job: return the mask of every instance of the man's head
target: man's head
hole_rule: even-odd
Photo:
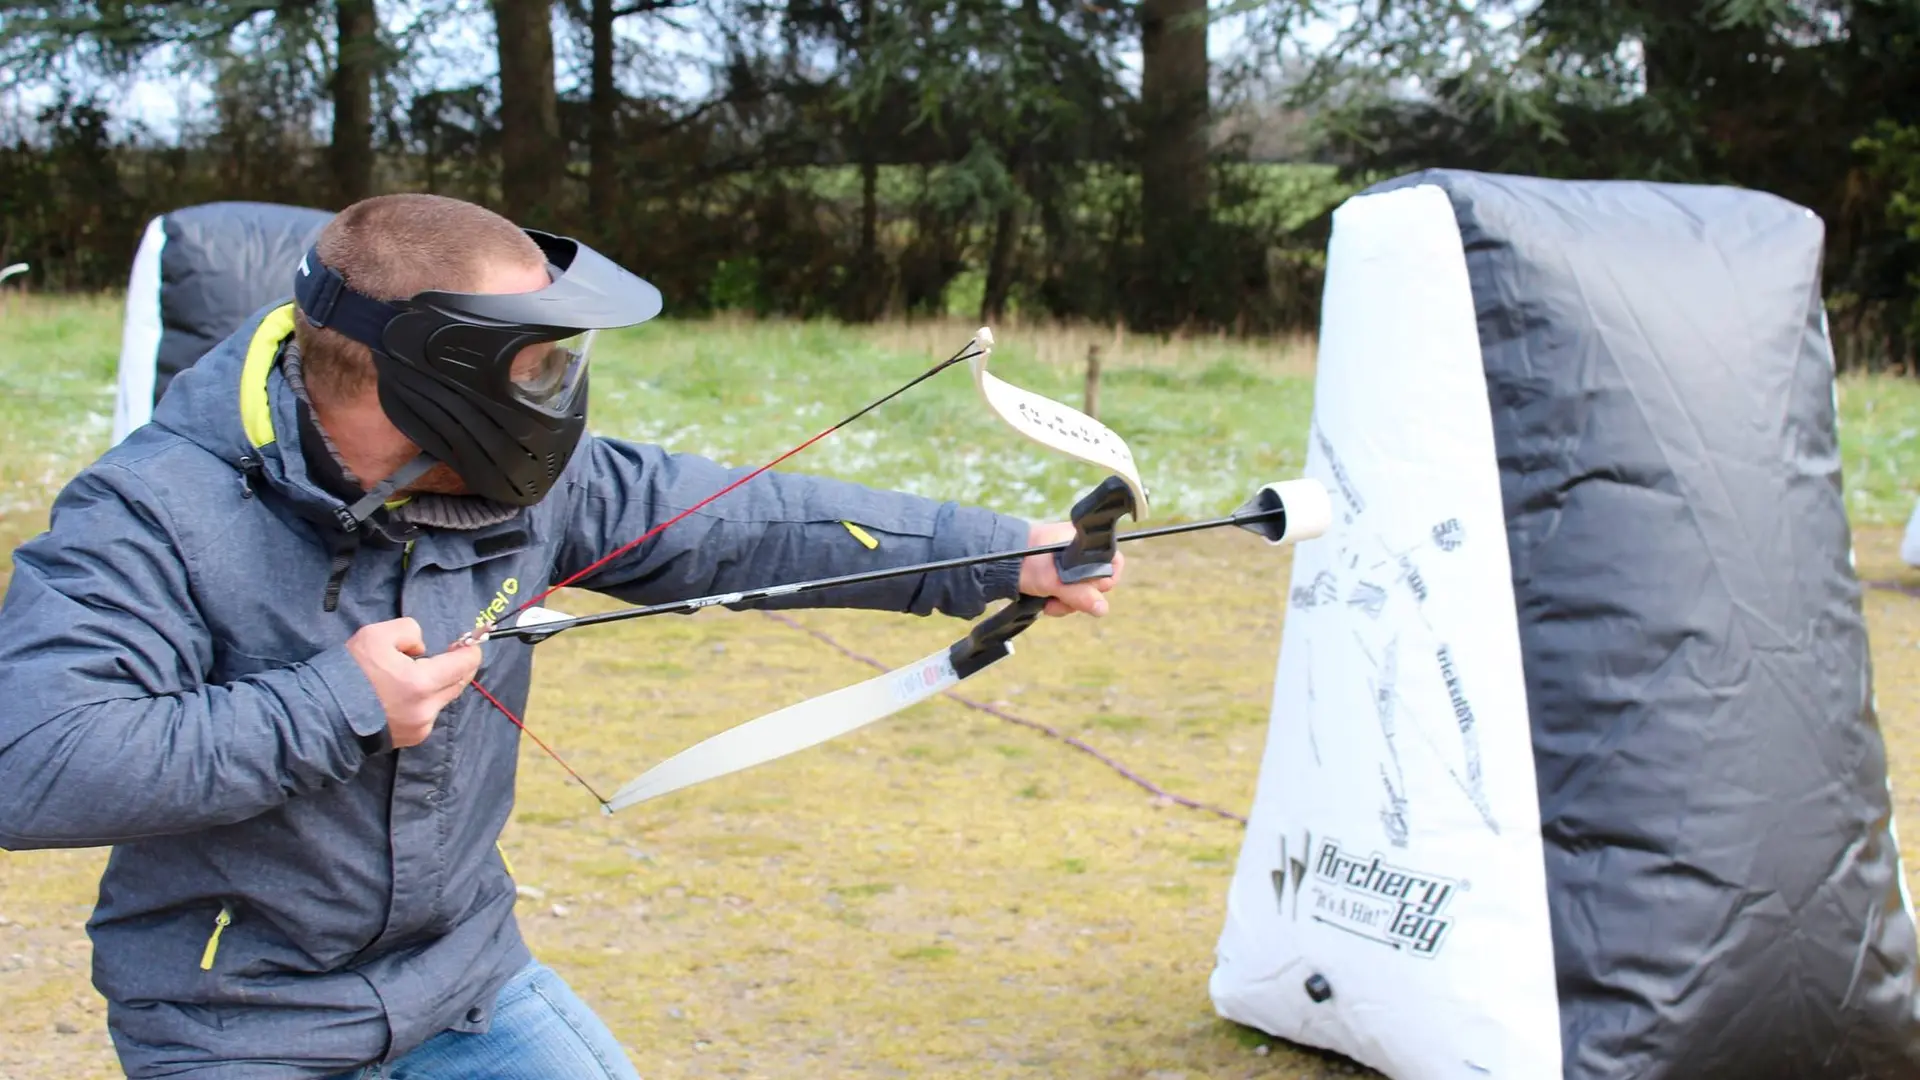
[[[506,218],[474,203],[428,194],[397,194],[371,197],[346,208],[323,228],[314,246],[322,262],[342,276],[348,288],[379,301],[402,301],[426,291],[486,293],[531,292],[549,285],[544,254],[531,238]],[[421,451],[393,425],[380,406],[373,350],[330,327],[315,327],[304,311],[297,311],[295,332],[304,380],[321,423],[357,475],[369,485],[397,471]],[[408,490],[463,495],[468,487],[444,462],[408,486]]]
[[[321,260],[342,276],[348,287],[378,301],[400,301],[427,291],[474,292],[529,292],[549,284],[543,253],[531,238],[509,220],[481,206],[428,193],[375,196],[347,207],[324,226],[314,246]],[[296,314],[296,339],[301,351],[303,372],[312,393],[332,405],[372,392],[376,382],[372,350],[335,330],[315,327],[303,311]]]
[[[350,206],[329,223],[295,274],[297,342],[316,415],[357,477],[371,486],[425,454],[439,464],[403,490],[474,493],[524,505],[545,496],[585,431],[586,345],[592,331],[644,322],[660,312],[659,292],[576,241],[525,231],[480,206],[438,196],[410,194],[375,197]]]

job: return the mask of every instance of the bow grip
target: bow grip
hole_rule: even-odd
[[[1044,611],[1048,597],[1021,595],[1015,601],[973,627],[966,636],[949,648],[948,657],[958,678],[965,679],[1013,653],[1009,641],[1034,623]]]
[[[1113,575],[1117,549],[1116,526],[1122,516],[1134,514],[1136,509],[1130,488],[1119,476],[1110,476],[1074,505],[1070,514],[1077,533],[1069,545],[1055,556],[1056,568],[1062,582],[1068,584]]]
[[[1111,576],[1117,545],[1115,526],[1121,516],[1135,512],[1134,499],[1128,486],[1118,476],[1111,476],[1074,505],[1071,516],[1077,534],[1054,558],[1062,583],[1074,583],[1098,577]],[[967,636],[950,647],[949,658],[959,678],[965,679],[1012,653],[1010,640],[1031,626],[1044,611],[1049,597],[1021,595],[1012,603],[973,627]]]

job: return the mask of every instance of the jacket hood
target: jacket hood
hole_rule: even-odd
[[[232,466],[248,486],[265,485],[302,515],[337,531],[348,504],[322,487],[310,473],[301,443],[300,402],[279,363],[294,330],[294,306],[285,300],[255,312],[238,329],[174,379],[152,415],[151,423],[199,446]]]

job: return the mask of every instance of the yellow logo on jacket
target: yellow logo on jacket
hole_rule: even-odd
[[[475,628],[480,629],[496,621],[506,613],[510,602],[509,598],[517,594],[519,586],[517,579],[510,577],[503,582],[490,602],[475,619]]]

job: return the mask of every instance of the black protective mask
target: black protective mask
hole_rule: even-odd
[[[552,283],[538,291],[514,294],[480,294],[428,291],[397,302],[378,301],[354,290],[311,249],[295,273],[295,300],[310,322],[336,331],[372,349],[381,406],[392,423],[430,458],[449,466],[474,494],[512,505],[532,505],[548,494],[583,438],[588,400],[587,353],[594,331],[634,325],[655,317],[663,307],[659,290],[577,241],[525,229],[546,254]],[[407,483],[425,471],[425,461],[403,469]]]

